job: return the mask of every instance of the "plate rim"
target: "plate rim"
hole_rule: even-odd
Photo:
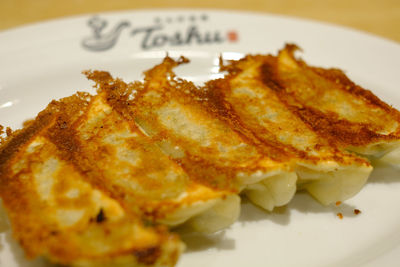
[[[95,15],[117,16],[123,14],[147,12],[149,13],[156,12],[168,12],[172,13],[177,12],[207,12],[220,13],[232,15],[242,15],[262,17],[267,17],[306,22],[305,23],[317,24],[324,26],[340,29],[357,34],[387,42],[397,46],[400,50],[400,43],[387,37],[372,33],[365,30],[356,28],[346,25],[339,24],[332,22],[324,21],[316,19],[277,13],[259,11],[249,10],[243,10],[224,8],[193,8],[193,9],[182,7],[183,8],[166,7],[164,8],[150,8],[128,9],[93,12],[88,12],[57,17],[31,22],[0,30],[0,37],[11,32],[24,30],[25,28],[38,27],[49,24],[71,20],[78,19]]]

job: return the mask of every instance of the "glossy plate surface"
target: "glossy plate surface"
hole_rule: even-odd
[[[128,81],[142,78],[141,72],[160,62],[167,52],[174,58],[184,54],[192,62],[177,69],[179,75],[197,83],[222,76],[218,71],[218,57],[221,53],[225,59],[237,59],[247,53],[275,53],[287,42],[294,42],[304,49],[302,56],[309,64],[326,67],[337,67],[346,71],[352,80],[373,92],[385,101],[400,109],[400,45],[393,42],[350,29],[293,18],[272,15],[209,10],[195,10],[146,10],[93,14],[26,26],[0,33],[0,124],[18,129],[24,120],[32,118],[52,100],[70,95],[79,90],[93,92],[92,85],[80,72],[87,69],[109,70],[113,75]],[[192,234],[182,236],[188,247],[177,267],[264,266],[396,266],[400,259],[400,214],[398,206],[400,199],[400,169],[381,164],[374,171],[367,185],[358,195],[340,206],[323,207],[306,194],[298,193],[289,205],[272,213],[267,213],[243,201],[241,219],[227,230],[208,236]],[[0,266],[49,266],[44,261],[38,260],[28,262],[8,230],[1,235]],[[355,215],[353,209],[361,209],[361,214]],[[339,212],[343,214],[343,220],[336,217]]]

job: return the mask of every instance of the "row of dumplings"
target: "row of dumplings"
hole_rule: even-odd
[[[4,141],[0,149],[1,196],[12,224],[14,233],[29,256],[44,256],[56,263],[91,266],[131,262],[153,266],[173,266],[184,246],[177,236],[164,228],[182,225],[192,230],[209,233],[225,228],[236,221],[240,213],[240,195],[244,195],[255,204],[268,211],[288,203],[297,190],[306,190],[318,201],[325,205],[348,199],[360,191],[372,171],[370,160],[382,157],[400,146],[400,113],[380,100],[370,92],[354,84],[340,70],[315,68],[294,57],[296,45],[288,45],[275,56],[249,56],[220,67],[227,72],[226,78],[210,81],[200,88],[175,76],[173,68],[188,61],[184,57],[176,61],[168,57],[160,64],[145,72],[144,82],[126,83],[103,71],[87,71],[85,75],[96,83],[97,92],[95,96],[83,93],[52,102],[33,122]]]

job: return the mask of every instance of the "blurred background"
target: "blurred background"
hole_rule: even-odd
[[[271,13],[305,18],[337,24],[365,31],[400,43],[400,0],[207,0],[195,1],[171,0],[76,0],[0,0],[0,30],[8,29],[30,23],[62,17],[87,13],[133,9],[162,8],[188,8],[192,9],[199,8],[225,9]]]

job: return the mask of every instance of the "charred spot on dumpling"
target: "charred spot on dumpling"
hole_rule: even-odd
[[[99,212],[96,217],[96,221],[97,223],[101,223],[106,220],[106,217],[103,209],[101,208],[99,211]]]

